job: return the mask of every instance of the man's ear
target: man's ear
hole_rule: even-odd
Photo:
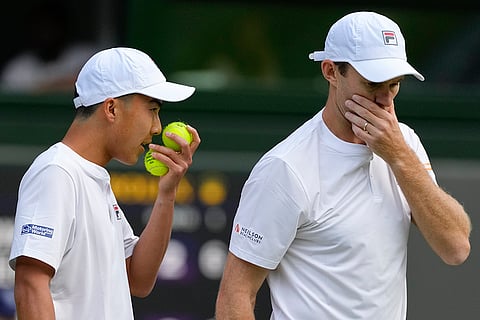
[[[338,75],[336,67],[333,61],[329,60],[323,60],[321,63],[321,67],[322,73],[325,79],[331,84],[335,86],[336,86],[337,79],[337,75]]]
[[[107,98],[102,104],[102,110],[104,115],[107,120],[112,122],[115,120],[117,109],[117,102],[115,99],[111,98]]]

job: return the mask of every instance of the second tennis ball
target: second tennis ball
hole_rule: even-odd
[[[152,151],[150,148],[145,155],[144,160],[144,164],[147,171],[151,174],[155,176],[162,176],[166,174],[169,170],[169,168],[162,162],[152,157]]]
[[[192,134],[187,130],[187,126],[184,122],[176,121],[178,122],[173,122],[168,124],[164,129],[162,133],[162,140],[164,145],[176,151],[180,151],[181,147],[174,141],[168,137],[166,135],[167,131],[175,134],[186,140],[189,144],[191,143],[193,139]]]

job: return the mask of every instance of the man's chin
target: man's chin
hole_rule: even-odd
[[[135,157],[135,159],[120,159],[116,158],[115,160],[120,163],[128,166],[132,166],[136,164],[138,161],[139,156]]]

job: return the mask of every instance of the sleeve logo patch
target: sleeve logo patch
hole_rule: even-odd
[[[241,226],[237,223],[234,228],[234,231],[241,236],[250,241],[256,244],[260,244],[261,243],[263,239],[263,235],[260,234],[256,232],[251,229]]]
[[[52,238],[54,229],[48,227],[32,224],[26,224],[22,226],[21,235],[30,234],[36,235],[49,238]]]

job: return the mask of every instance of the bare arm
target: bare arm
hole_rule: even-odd
[[[18,320],[55,320],[55,315],[53,301],[51,296],[49,287],[50,281],[54,274],[54,269],[48,265],[38,260],[29,257],[21,256],[16,259],[15,280],[15,285],[14,292],[16,305],[16,309]]]
[[[432,248],[447,264],[456,265],[463,263],[468,257],[470,250],[469,236],[471,228],[469,218],[460,204],[452,197],[434,183],[412,150],[408,148],[394,162],[390,164],[400,186],[409,204],[412,214],[413,220],[426,240]]]
[[[469,239],[471,228],[470,220],[463,208],[456,200],[435,184],[428,174],[424,166],[413,151],[406,143],[400,130],[393,106],[382,108],[365,98],[356,96],[345,105],[352,113],[347,112],[346,116],[353,124],[352,128],[355,134],[367,143],[371,150],[384,159],[390,166],[409,204],[414,222],[435,253],[440,256],[445,263],[452,265],[462,264],[470,254],[470,244]],[[365,122],[368,122],[367,131],[363,130]]]
[[[145,297],[150,293],[154,286],[159,268],[167,249],[171,234],[172,225],[176,192],[180,181],[192,163],[192,157],[197,148],[200,143],[200,138],[197,132],[194,128],[189,127],[189,131],[193,134],[193,142],[189,145],[182,139],[177,136],[170,137],[182,147],[180,154],[174,151],[165,147],[156,145],[149,146],[156,151],[151,155],[164,163],[169,167],[168,174],[159,178],[159,188],[157,198],[153,206],[152,212],[148,222],[143,231],[131,257],[127,259],[127,270],[131,292],[133,296]]]
[[[251,320],[255,319],[254,310],[257,294],[267,275],[269,270],[257,266],[238,258],[231,253],[228,254],[216,302],[216,320],[234,320],[238,319],[247,320]]]

